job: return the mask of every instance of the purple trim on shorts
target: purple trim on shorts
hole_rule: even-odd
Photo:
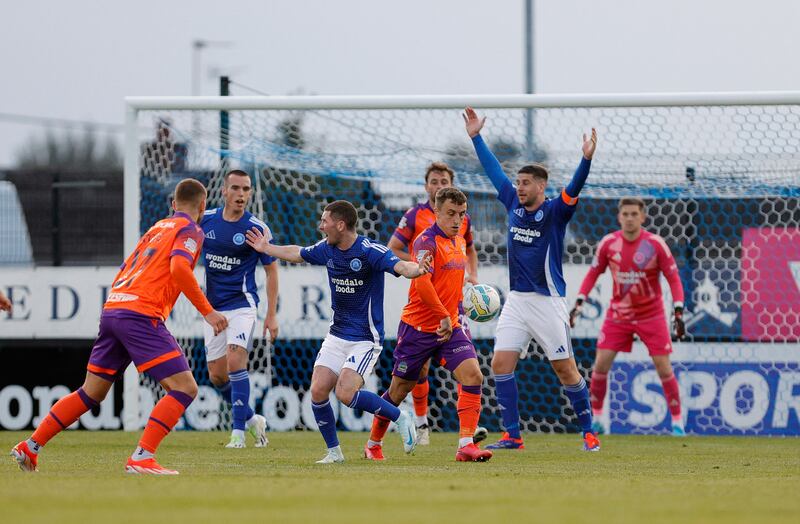
[[[188,363],[185,356],[181,355],[161,363],[145,371],[145,373],[151,376],[155,381],[159,382],[164,379],[184,371],[190,371]]]
[[[187,252],[182,250],[176,249],[170,253],[170,258],[177,255],[182,256],[187,259],[190,263],[190,264],[194,263],[194,257],[193,257]]]
[[[77,390],[79,396],[86,406],[88,408],[91,410],[99,405],[99,403],[90,397],[85,392],[82,387]]]
[[[50,410],[49,415],[64,429],[66,429],[66,427],[56,415],[51,411]]]
[[[152,416],[148,418],[150,419],[149,420],[156,423],[164,428],[167,432],[171,432],[171,428],[161,421]]]
[[[479,385],[462,385],[461,390],[467,393],[479,395],[481,394],[481,386]]]
[[[194,399],[189,395],[185,393],[180,391],[172,390],[167,395],[172,397],[179,402],[186,408],[192,403]]]

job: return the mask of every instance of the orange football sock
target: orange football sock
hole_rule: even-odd
[[[390,424],[390,420],[384,417],[378,415],[374,415],[370,436],[370,440],[374,442],[379,442],[383,440],[383,438],[388,430]],[[389,396],[388,390],[380,397],[393,404],[394,403]]]
[[[182,392],[172,390],[157,403],[152,411],[141,438],[138,445],[143,449],[154,454],[163,439],[165,438],[180,419],[188,405],[192,402],[193,398]]]
[[[82,388],[79,389],[62,398],[55,403],[48,414],[42,421],[31,437],[38,445],[43,446],[57,434],[71,425],[76,421],[85,413],[94,407],[98,405],[97,401],[93,400],[84,392]]]
[[[460,438],[472,437],[478,425],[481,407],[481,386],[462,386],[458,396],[457,407],[457,411],[460,425],[459,434]]]
[[[426,376],[424,382],[420,382],[412,389],[412,395],[414,406],[415,415],[422,417],[427,415],[428,409],[428,398],[430,387]]]

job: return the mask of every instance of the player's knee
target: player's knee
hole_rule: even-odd
[[[209,378],[214,386],[219,387],[225,384],[228,380],[227,374],[221,373],[209,372]]]
[[[328,397],[331,391],[326,387],[319,384],[312,383],[310,389],[311,397],[313,402],[317,403],[324,402]]]
[[[356,391],[351,388],[341,385],[337,385],[335,389],[335,393],[338,400],[345,405],[349,405],[352,401]]]
[[[481,369],[475,368],[477,369],[469,369],[465,370],[461,377],[461,384],[465,386],[478,386],[482,385],[483,381],[483,375],[480,370]]]
[[[182,392],[194,399],[198,396],[198,384],[193,380],[182,384],[175,389]]]
[[[495,375],[500,374],[507,374],[515,372],[516,362],[516,354],[511,351],[501,351],[499,352],[495,352],[491,362],[492,371]]]

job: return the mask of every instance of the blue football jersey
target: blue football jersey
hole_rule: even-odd
[[[562,198],[545,200],[535,211],[528,211],[520,204],[513,185],[509,182],[498,193],[498,198],[508,210],[508,232],[507,237],[510,289],[514,291],[527,292],[535,292],[550,296],[566,296],[566,286],[562,269],[563,247],[567,224],[575,212],[575,206],[566,204]]]
[[[273,263],[275,259],[267,255],[259,253],[246,244],[245,233],[253,227],[258,227],[262,232],[270,230],[265,223],[246,211],[237,222],[229,222],[223,219],[223,208],[217,208],[206,211],[200,223],[205,235],[203,246],[203,258],[206,270],[206,294],[211,304],[216,310],[225,311],[247,307],[256,308],[259,302],[255,277],[255,271],[258,264],[267,265]]]
[[[310,264],[326,266],[331,291],[333,315],[330,328],[330,334],[348,341],[371,341],[382,345],[384,334],[383,305],[385,271],[398,277],[393,268],[401,260],[385,246],[359,235],[355,243],[348,250],[342,250],[333,246],[322,240],[316,244],[301,249],[301,257]]]
[[[591,160],[582,158],[572,180],[557,199],[546,199],[535,211],[528,211],[520,204],[514,186],[504,173],[501,166],[480,135],[476,135],[472,141],[481,164],[498,192],[497,198],[502,202],[508,213],[508,230],[507,241],[510,287],[511,291],[539,293],[548,296],[566,296],[566,286],[562,269],[563,247],[567,224],[574,214],[579,194],[589,173]]]

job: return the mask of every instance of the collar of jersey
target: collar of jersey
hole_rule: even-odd
[[[181,217],[184,218],[188,219],[191,223],[195,223],[194,219],[184,212],[177,211],[173,214],[173,218]]]
[[[446,239],[452,239],[451,237],[447,237],[449,236],[442,230],[440,228],[436,222],[434,222],[432,226],[429,229],[433,232],[435,236],[441,236],[445,238]]]

